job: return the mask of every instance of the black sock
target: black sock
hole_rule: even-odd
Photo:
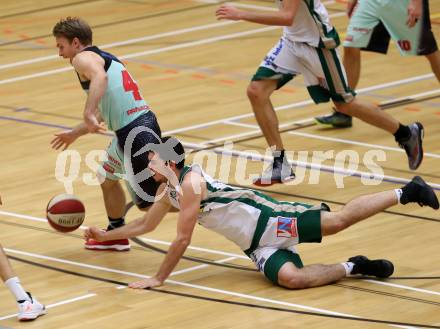
[[[410,128],[399,123],[399,127],[397,131],[395,132],[394,136],[396,141],[398,142],[400,141],[409,139],[411,136],[411,132]]]
[[[115,218],[108,217],[109,221],[109,226],[108,224],[107,230],[111,230],[122,226],[125,225],[125,221],[124,217],[118,218],[115,219]]]
[[[274,159],[274,163],[277,162],[283,163],[285,154],[285,150],[280,150],[282,151],[277,150],[275,151],[274,151],[273,155]]]

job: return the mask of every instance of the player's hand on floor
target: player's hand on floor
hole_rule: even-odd
[[[222,20],[220,19],[238,20],[242,19],[241,15],[242,11],[232,6],[226,5],[221,5],[216,11],[216,13],[217,19]]]
[[[137,289],[151,288],[160,286],[164,283],[163,282],[154,277],[152,277],[147,279],[146,279],[130,283],[129,286],[130,288]]]
[[[105,231],[96,227],[89,227],[89,228],[85,230],[84,235],[85,240],[91,239],[95,240],[99,242],[105,241],[104,239]]]
[[[57,150],[61,148],[62,148],[62,152],[63,151],[68,148],[68,146],[74,142],[78,137],[72,130],[70,131],[66,131],[54,134],[55,137],[50,143],[53,149]]]

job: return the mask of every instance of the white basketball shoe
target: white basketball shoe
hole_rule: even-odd
[[[31,300],[29,301],[27,300],[21,303],[18,303],[19,311],[18,316],[18,320],[21,321],[28,321],[36,319],[38,317],[47,313],[45,306],[39,302],[36,298],[31,296],[31,295],[28,291],[27,293]]]

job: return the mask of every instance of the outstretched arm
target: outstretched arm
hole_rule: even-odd
[[[276,12],[263,11],[259,12],[255,11],[247,11],[239,9],[229,5],[223,5],[218,8],[216,12],[217,19],[239,20],[243,20],[247,21],[266,25],[285,26],[290,26],[292,25],[301,0],[284,0],[280,9]]]
[[[143,217],[137,219],[124,226],[108,231],[107,232],[95,227],[91,227],[86,230],[84,234],[85,239],[89,239],[91,238],[98,241],[114,240],[134,237],[153,231],[160,223],[167,213],[171,208],[171,206],[166,195],[164,197],[154,203],[149,210],[145,213]],[[157,194],[160,195],[164,189],[166,185],[162,184],[159,188]]]
[[[63,151],[78,138],[88,133],[89,132],[85,123],[83,122],[82,122],[72,129],[72,130],[56,133],[54,138],[51,142],[52,148],[56,150],[62,148]]]
[[[201,201],[201,194],[195,192],[191,181],[191,175],[200,175],[196,173],[190,173],[185,178],[181,186],[183,193],[180,198],[180,211],[177,226],[177,236],[173,241],[164,260],[155,276],[148,279],[135,282],[130,284],[129,287],[141,289],[159,286],[167,279],[181,258],[190,243],[193,231],[196,223]]]

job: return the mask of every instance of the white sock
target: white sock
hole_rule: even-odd
[[[402,189],[395,189],[394,192],[395,192],[397,197],[398,203],[400,203],[400,199],[403,193]]]
[[[352,271],[355,264],[352,262],[344,262],[340,264],[344,267],[344,268],[346,272],[346,276],[350,276]]]
[[[14,277],[5,281],[5,285],[8,287],[11,292],[15,297],[17,301],[22,300],[26,300],[31,301],[31,300],[29,296],[25,291],[21,285],[20,281],[18,277]]]

